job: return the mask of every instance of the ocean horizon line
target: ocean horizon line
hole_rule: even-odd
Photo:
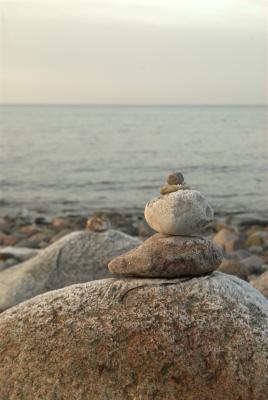
[[[129,103],[125,104],[117,103],[60,103],[62,102],[56,103],[52,102],[50,103],[46,102],[42,103],[43,102],[37,103],[0,103],[0,107],[8,107],[13,106],[20,107],[25,107],[29,106],[31,107],[46,106],[50,107],[53,106],[76,107],[74,106],[80,107],[84,106],[85,107],[268,107],[268,102],[267,104],[263,103],[264,104],[252,103],[221,103],[217,104],[203,103]]]

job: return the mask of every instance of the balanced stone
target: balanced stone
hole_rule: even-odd
[[[196,276],[208,273],[217,269],[221,263],[222,259],[222,252],[220,247],[211,241],[200,237],[174,236],[168,236],[156,234],[136,248],[113,259],[108,265],[110,272],[125,276],[149,277],[174,278],[184,276]]]
[[[199,191],[193,190],[180,190],[161,196],[160,196],[148,202],[145,208],[145,218],[150,227],[161,234],[172,235],[191,235],[200,234],[206,225],[213,220],[213,210],[206,199]]]

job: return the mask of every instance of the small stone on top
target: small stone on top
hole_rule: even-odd
[[[167,183],[170,185],[182,185],[184,182],[184,178],[182,173],[178,172],[173,172],[175,173],[171,173],[167,178]]]

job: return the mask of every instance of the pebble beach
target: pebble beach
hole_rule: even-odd
[[[115,211],[98,211],[91,214],[61,215],[53,217],[35,213],[20,214],[16,216],[4,216],[0,218],[0,271],[9,268],[29,258],[33,257],[41,250],[54,243],[61,238],[73,232],[86,229],[88,221],[101,221],[100,225],[95,223],[92,229],[97,231],[109,227],[126,233],[131,236],[144,240],[151,236],[154,232],[147,224],[142,213],[122,213]],[[206,228],[205,235],[223,247],[225,256],[221,269],[234,274],[247,280],[252,280],[268,269],[268,220],[262,219],[247,219],[232,222],[233,215],[220,216],[216,215],[214,221]],[[105,225],[105,221],[109,221],[109,226]]]
[[[53,399],[56,392],[60,398],[87,399],[116,399],[135,398],[176,400],[179,396],[186,400],[196,398],[205,399],[225,399],[266,400],[268,391],[267,361],[268,307],[267,294],[268,254],[268,225],[266,220],[245,220],[232,225],[229,217],[214,217],[213,209],[203,194],[186,184],[181,173],[172,173],[160,190],[161,195],[153,198],[145,205],[144,214],[100,211],[87,215],[60,215],[52,217],[30,213],[11,218],[7,216],[1,218],[0,325],[0,339],[3,347],[0,356],[0,396],[6,397],[15,392],[17,397]],[[20,360],[14,366],[14,359]]]

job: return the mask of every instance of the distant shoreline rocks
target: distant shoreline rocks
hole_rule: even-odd
[[[92,229],[92,217],[93,219],[93,231],[105,231],[106,227],[128,234],[143,241],[156,233],[146,222],[141,212],[136,213],[113,211],[98,211],[87,216],[82,214],[70,215],[47,216],[29,212],[15,217],[7,216],[0,217],[0,273],[22,263],[25,259],[33,257],[40,251],[61,239],[72,233],[86,229]],[[267,243],[268,221],[255,219],[245,220],[238,225],[230,224],[230,215],[225,218],[217,218],[204,229],[203,236],[215,240],[223,249],[224,257],[223,264],[218,268],[222,271],[241,277],[251,283],[268,269],[268,247]],[[91,227],[86,224],[89,219]]]

